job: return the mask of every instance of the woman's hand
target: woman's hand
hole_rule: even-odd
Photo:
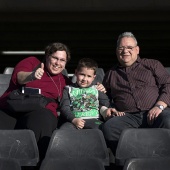
[[[102,86],[104,85],[98,82],[97,83],[96,87],[97,89],[98,90],[102,92],[106,93],[106,90],[104,86]]]
[[[41,63],[41,68],[38,68],[34,73],[33,71],[34,76],[33,74],[34,79],[41,79],[44,73],[44,63]]]
[[[17,80],[20,85],[25,84],[29,82],[37,79],[41,79],[44,73],[44,63],[41,63],[41,68],[38,68],[36,71],[28,72],[21,71],[17,73]]]

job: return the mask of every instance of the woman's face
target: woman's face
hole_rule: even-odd
[[[47,56],[46,61],[46,65],[48,72],[54,75],[61,73],[63,69],[64,69],[67,62],[67,55],[65,51],[56,51],[56,52],[52,54],[49,56]]]

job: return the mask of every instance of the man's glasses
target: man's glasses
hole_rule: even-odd
[[[133,51],[133,49],[137,46],[120,46],[122,47],[118,47],[116,48],[120,51],[122,51],[126,49],[128,51]]]
[[[60,61],[62,63],[66,63],[66,60],[61,58],[62,59],[57,58],[59,57],[51,56],[51,59],[54,61]]]

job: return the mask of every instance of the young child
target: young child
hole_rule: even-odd
[[[97,90],[95,85],[92,83],[96,76],[96,72],[98,67],[97,63],[93,60],[89,58],[84,58],[79,61],[79,62],[75,72],[76,78],[77,78],[76,83],[71,84],[73,85],[66,86],[63,92],[63,96],[61,100],[60,107],[61,116],[65,119],[66,119],[66,123],[65,123],[59,128],[62,129],[71,128],[83,129],[88,129],[99,128],[100,130],[100,126],[104,120],[102,116],[99,112],[99,110],[101,110],[105,118],[106,111],[109,106],[110,108],[110,102],[106,94],[103,92]],[[103,106],[105,106],[104,109],[99,109]]]

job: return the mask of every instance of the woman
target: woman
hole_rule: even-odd
[[[57,111],[59,101],[62,96],[62,92],[65,85],[70,84],[70,80],[60,72],[65,68],[66,64],[70,59],[70,54],[69,50],[65,44],[59,43],[53,43],[46,47],[45,51],[45,55],[44,62],[41,63],[36,57],[29,57],[19,62],[14,69],[9,86],[7,90],[0,98],[0,129],[30,129],[34,131],[35,135],[38,145],[40,153],[40,159],[43,158],[53,131],[57,128],[58,119],[58,115]],[[6,101],[9,93],[14,90],[19,88],[24,85],[26,87],[38,88],[41,89],[41,94],[49,98],[56,99],[57,103],[53,101],[47,104],[45,108],[40,108],[39,110],[35,110],[30,112],[20,113],[15,113],[8,110],[8,106]]]
[[[0,129],[32,129],[35,135],[39,149],[40,157],[40,162],[44,158],[49,141],[51,136],[53,132],[57,127],[58,119],[58,115],[57,110],[65,85],[69,85],[71,82],[69,78],[65,76],[61,73],[70,59],[70,54],[69,50],[67,46],[61,43],[53,43],[46,47],[45,52],[45,57],[43,62],[39,61],[36,57],[29,57],[19,62],[14,69],[10,82],[9,87],[6,91],[0,98]],[[41,94],[49,98],[56,99],[47,104],[45,108],[40,108],[40,109],[28,112],[20,113],[13,112],[8,109],[8,106],[6,101],[8,96],[12,91],[23,86],[28,87],[37,88],[41,89]],[[99,86],[99,89],[103,90],[103,86]]]

